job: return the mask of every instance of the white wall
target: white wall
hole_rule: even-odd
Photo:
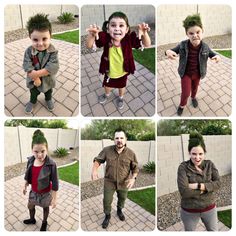
[[[5,161],[4,166],[7,166],[27,161],[27,157],[32,154],[31,146],[32,138],[34,132],[37,128],[27,128],[23,126],[19,126],[17,127],[4,127],[4,159]],[[47,129],[43,128],[39,130],[41,130],[44,134],[48,142],[49,152],[53,152],[59,147],[63,147],[68,149],[71,147],[75,148],[79,146],[79,130],[61,129]]]

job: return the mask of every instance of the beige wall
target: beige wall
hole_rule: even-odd
[[[8,166],[27,161],[27,157],[31,155],[32,151],[31,150],[31,144],[33,132],[37,129],[33,128],[27,128],[23,126],[16,127],[4,127],[4,138],[5,136],[4,145],[4,159],[5,161],[4,166]],[[71,147],[75,148],[79,146],[79,130],[47,129],[40,129],[44,133],[46,138],[48,142],[49,152],[53,152],[55,150],[59,147],[63,147],[68,149]]]
[[[172,43],[176,43],[186,39],[186,35],[182,23],[186,16],[197,13],[200,13],[202,19],[204,30],[204,37],[212,36],[217,35],[222,35],[231,33],[232,29],[232,16],[231,7],[227,5],[183,5],[160,5],[157,9],[157,46]]]
[[[32,16],[38,13],[44,13],[49,15],[49,19],[52,21],[57,21],[57,17],[63,12],[70,12],[74,14],[79,14],[79,8],[75,5],[7,5],[5,8],[4,12],[5,20],[5,32],[22,28],[23,27],[24,28],[30,16]]]
[[[97,141],[93,140],[82,140],[81,143],[81,183],[86,182],[91,180],[91,173],[93,162],[94,157],[98,156],[98,155],[104,147],[115,144],[112,140],[110,140],[104,139],[106,140],[101,140]],[[155,141],[127,141],[127,146],[132,149],[135,153],[137,157],[139,164],[140,168],[141,167],[149,161],[154,161],[155,163]],[[104,165],[103,165],[99,167],[99,177],[102,178],[104,174]]]
[[[188,139],[189,135],[180,135],[182,136],[177,136],[157,137],[157,195],[160,196],[171,193],[178,190],[177,187],[177,170],[180,163],[189,159],[189,156],[187,148],[188,146]],[[231,173],[231,166],[232,152],[231,154],[232,147],[232,143],[231,136],[227,135],[219,136],[221,135],[214,136],[204,136],[207,152],[205,158],[213,161],[219,171],[220,175],[225,175]]]
[[[87,34],[85,30],[90,25],[95,23],[101,27],[102,27],[103,22],[108,19],[111,14],[116,11],[120,11],[124,12],[127,16],[129,21],[130,26],[135,26],[140,23],[144,22],[153,23],[155,22],[155,10],[154,6],[148,5],[141,5],[137,4],[139,5],[86,5],[81,8],[81,35],[83,35]]]

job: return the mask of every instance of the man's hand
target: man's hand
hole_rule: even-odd
[[[99,179],[99,177],[97,171],[93,171],[91,175],[91,178],[93,181]]]
[[[132,188],[135,182],[135,180],[136,179],[132,178],[130,179],[129,179],[127,184],[127,188],[130,189]]]

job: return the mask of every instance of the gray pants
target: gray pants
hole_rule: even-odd
[[[207,231],[218,231],[218,225],[217,212],[216,207],[208,211],[201,213],[191,213],[186,211],[181,208],[181,218],[183,222],[185,230],[186,231],[195,231],[198,223],[200,219],[201,219],[205,226]]]

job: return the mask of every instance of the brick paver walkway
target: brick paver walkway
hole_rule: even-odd
[[[187,106],[186,106],[182,115],[187,117],[191,116],[206,117],[228,117],[231,113],[232,87],[232,82],[231,59],[221,56],[222,60],[218,63],[215,63],[208,59],[208,70],[207,75],[204,79],[200,81],[200,86],[197,94],[197,98],[199,102],[199,107],[194,109],[191,103],[191,99],[189,99]],[[158,61],[157,66],[157,113],[161,116],[177,116],[176,111],[180,101],[181,87],[180,77],[177,72],[178,60],[168,60]]]
[[[5,213],[5,229],[9,231],[39,231],[42,221],[43,216],[41,207],[36,207],[36,219],[37,221],[35,225],[27,225],[23,224],[23,220],[29,217],[28,208],[27,210],[28,194],[23,196],[22,189],[24,184],[24,180],[23,176],[19,176],[5,182],[5,199],[4,203]],[[79,225],[79,187],[60,180],[60,188],[58,194],[58,198],[57,205],[55,209],[50,209],[50,213],[48,219],[48,231],[74,231],[78,229]]]
[[[136,67],[135,74],[128,77],[127,88],[126,93],[124,97],[125,105],[123,109],[119,110],[116,105],[116,101],[118,94],[118,89],[113,90],[108,101],[103,105],[98,103],[98,97],[104,93],[104,89],[102,86],[103,76],[98,73],[99,69],[99,65],[102,52],[100,51],[94,53],[82,55],[81,58],[81,109],[82,115],[87,116],[125,116],[131,116],[129,117],[137,116],[142,117],[153,116],[155,113],[155,75],[147,69],[138,63],[135,63]]]
[[[166,229],[165,231],[184,231],[184,227],[182,222],[179,222],[174,225]],[[219,221],[218,224],[218,231],[229,231],[229,228],[223,224],[223,223]],[[196,231],[206,231],[204,224],[200,221],[197,227]]]
[[[106,231],[151,231],[155,229],[155,217],[135,203],[127,199],[125,205],[125,207],[123,211],[127,220],[121,222],[116,214],[116,210],[117,200],[116,194],[114,194],[114,199],[112,204],[112,208],[111,217],[110,223]],[[103,207],[103,195],[98,195],[98,196],[81,201],[81,226],[82,230],[89,231],[104,231],[101,225],[104,218]]]
[[[79,76],[79,47],[78,45],[58,40],[52,40],[52,44],[59,50],[59,58],[60,68],[57,74],[57,80],[56,87],[53,92],[53,97],[55,101],[55,108],[53,112],[49,112],[45,106],[44,94],[39,94],[38,101],[34,108],[33,115],[38,117],[43,116],[61,116],[65,117],[78,115],[79,109],[79,86],[78,82]],[[29,38],[20,40],[5,44],[5,114],[8,116],[31,116],[24,113],[25,104],[29,101],[30,94],[28,89],[26,86],[25,78],[26,74],[22,68],[24,52],[31,42]]]

